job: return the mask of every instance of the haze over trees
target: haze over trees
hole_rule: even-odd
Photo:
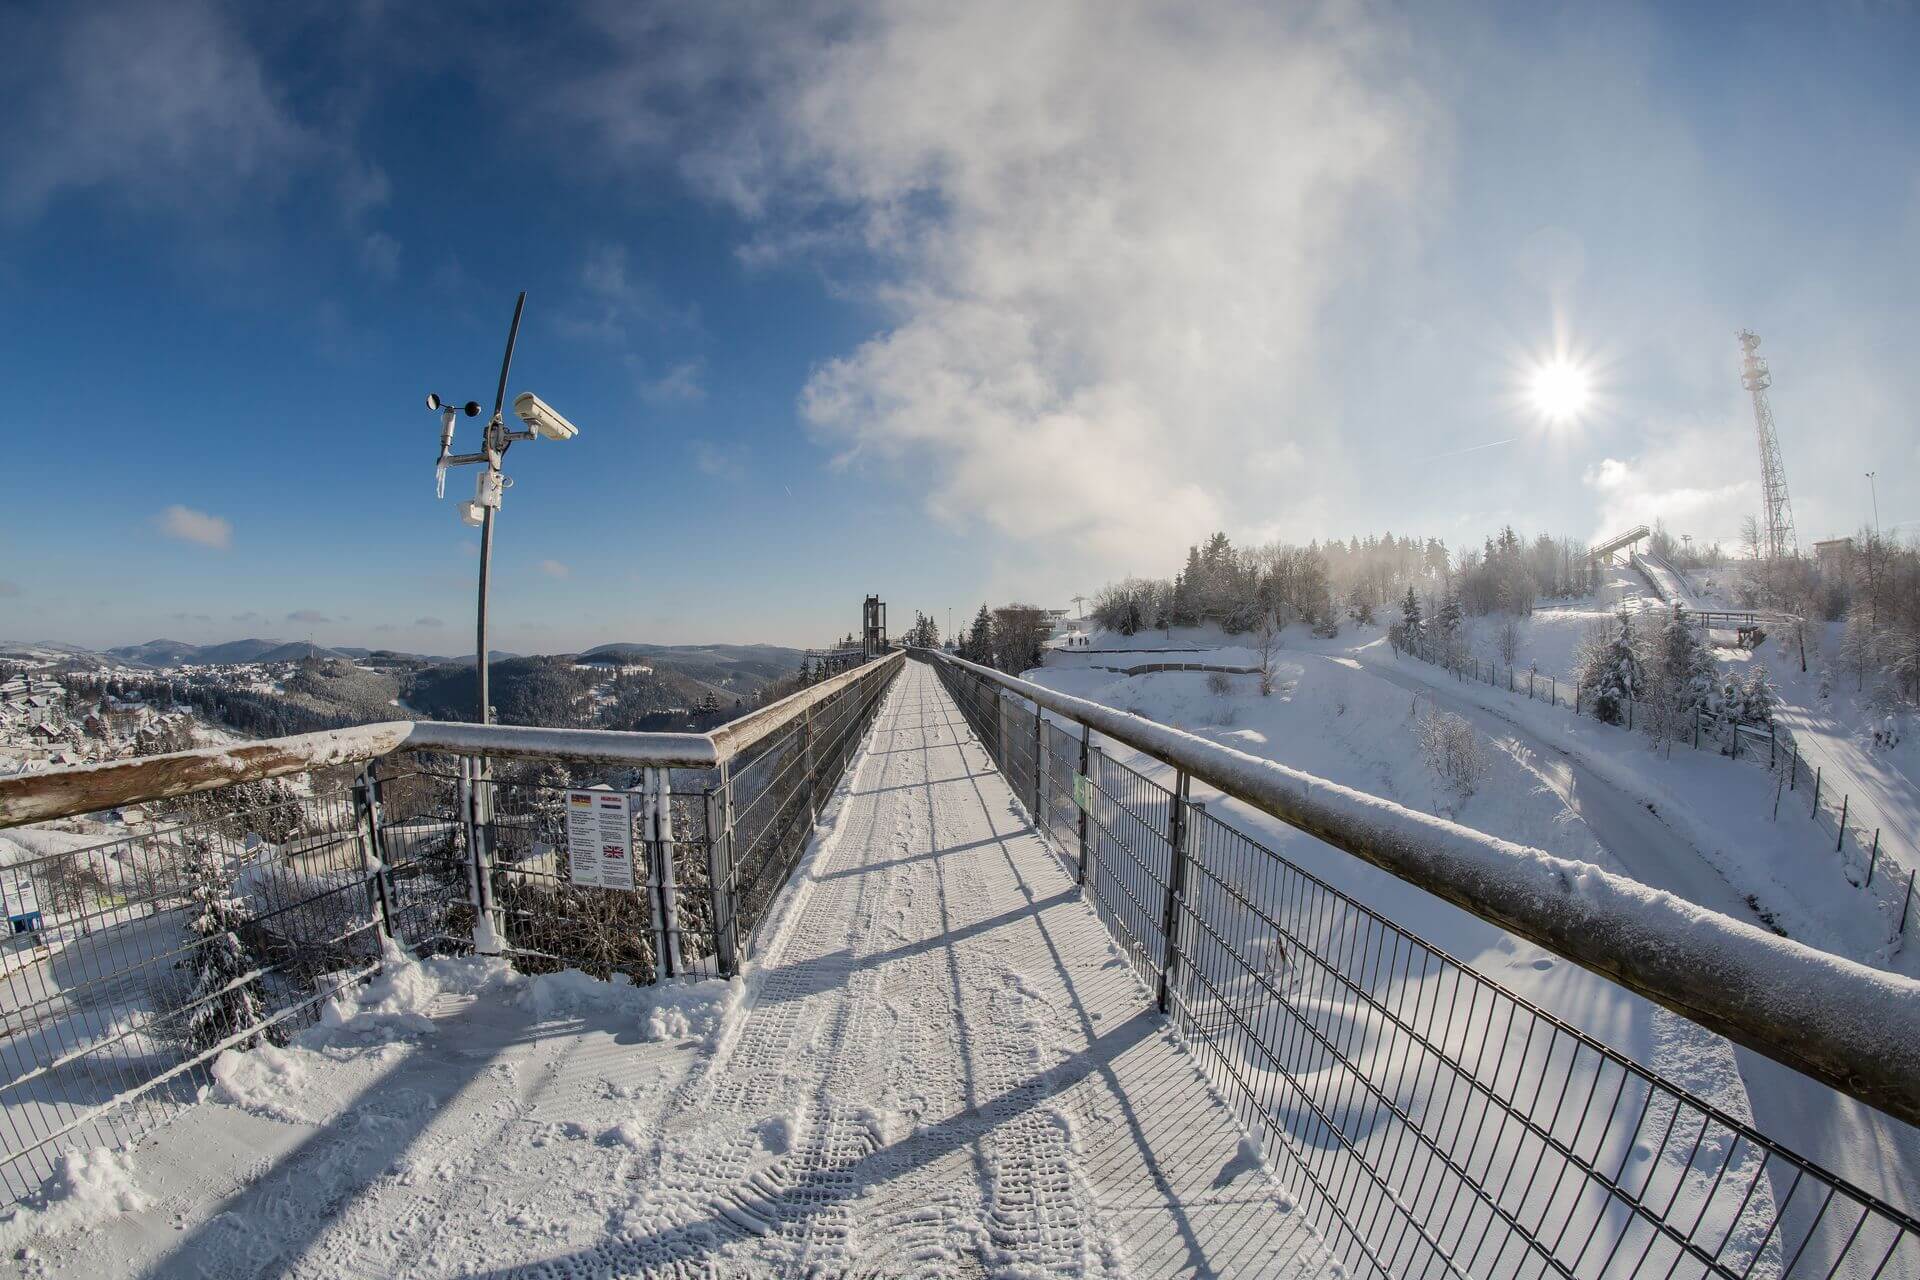
[[[1189,548],[1183,569],[1171,579],[1131,578],[1107,586],[1093,597],[1091,616],[1098,625],[1123,634],[1213,622],[1231,635],[1257,631],[1263,618],[1272,617],[1282,626],[1301,621],[1329,635],[1338,628],[1337,600],[1348,621],[1371,626],[1377,610],[1402,603],[1408,590],[1435,601],[1436,612],[1451,601],[1460,614],[1529,613],[1539,599],[1575,597],[1590,592],[1596,580],[1582,543],[1541,534],[1528,542],[1508,526],[1479,547],[1451,553],[1444,541],[1387,535],[1295,545],[1278,542],[1237,549],[1223,532]]]

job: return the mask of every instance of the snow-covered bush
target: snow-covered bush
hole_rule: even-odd
[[[1463,799],[1472,795],[1487,772],[1488,764],[1477,735],[1469,722],[1461,716],[1430,707],[1418,719],[1416,731],[1423,758],[1443,784],[1457,792]]]
[[[1231,694],[1233,689],[1232,680],[1227,673],[1219,671],[1212,671],[1207,674],[1206,683],[1208,691],[1218,697],[1225,697]]]

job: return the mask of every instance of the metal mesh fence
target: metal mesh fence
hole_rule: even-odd
[[[796,865],[812,835],[814,821],[848,767],[900,667],[896,661],[872,671],[742,752],[711,785],[717,801],[708,808],[720,848],[708,880],[719,888],[713,915],[720,923],[716,943],[722,955],[746,956],[770,901]]]
[[[1853,1187],[1476,972],[1303,870],[1182,794],[1115,758],[1094,737],[1080,769],[1082,726],[1051,723],[1045,730],[1038,825],[1075,866],[1096,911],[1263,1155],[1293,1189],[1341,1265],[1365,1276],[1664,1277],[1911,1277],[1920,1274],[1920,1222]],[[941,661],[935,669],[1017,794],[1029,799],[1032,776],[1017,731],[1036,711],[975,675]]]
[[[209,1082],[208,1065],[222,1050],[286,1038],[328,998],[372,970],[379,958],[380,903],[368,834],[351,788],[322,785],[322,789],[235,788],[176,801],[166,819],[107,840],[69,839],[59,828],[36,832],[32,846],[46,851],[4,872],[14,899],[33,894],[39,927],[12,938],[0,991],[0,1187],[13,1199],[39,1184],[62,1148],[121,1142],[157,1124]]]

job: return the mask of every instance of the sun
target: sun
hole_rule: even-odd
[[[1534,406],[1546,419],[1556,422],[1566,422],[1579,418],[1589,406],[1592,396],[1590,382],[1586,372],[1565,358],[1556,358],[1534,369],[1528,389]]]

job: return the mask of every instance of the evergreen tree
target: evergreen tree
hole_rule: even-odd
[[[1373,626],[1374,618],[1372,603],[1363,587],[1356,584],[1349,593],[1347,610],[1350,620],[1358,625]]]
[[[1627,719],[1629,701],[1640,698],[1646,691],[1646,670],[1638,650],[1629,615],[1623,611],[1617,616],[1618,630],[1602,643],[1591,646],[1583,655],[1579,675],[1589,694],[1594,715],[1605,723],[1619,724]]]
[[[263,1012],[253,984],[237,982],[259,966],[241,941],[237,931],[246,921],[245,906],[231,895],[225,866],[212,841],[202,836],[187,837],[183,867],[195,913],[187,926],[198,941],[185,963],[194,977],[185,1034],[196,1050],[204,1051],[259,1023]],[[251,1036],[231,1047],[246,1049],[258,1042]]]
[[[993,649],[992,618],[987,606],[983,603],[972,621],[966,637],[961,646],[962,656],[970,661],[984,665],[992,663]]]

